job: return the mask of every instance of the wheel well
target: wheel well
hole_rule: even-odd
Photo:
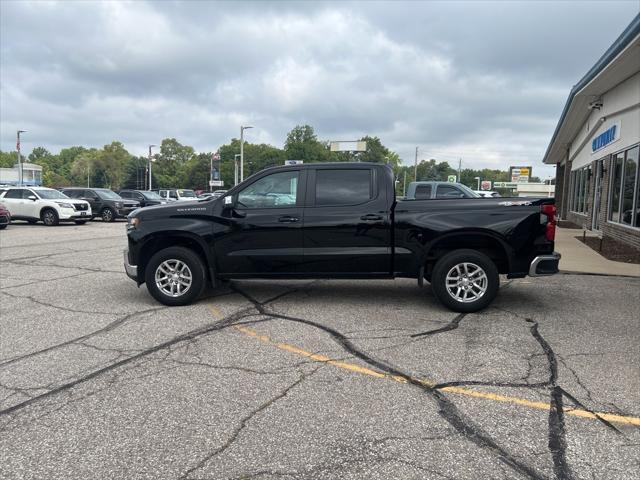
[[[425,265],[425,275],[429,277],[437,260],[446,254],[454,250],[463,249],[470,249],[480,251],[489,257],[495,264],[499,273],[509,273],[509,256],[504,246],[499,240],[487,235],[480,235],[467,234],[446,237],[439,241],[430,248],[427,255]]]
[[[171,235],[153,239],[144,244],[139,257],[138,264],[138,277],[144,279],[146,267],[152,256],[159,251],[169,247],[179,246],[192,250],[199,256],[205,267],[207,273],[207,277],[211,280],[210,269],[205,252],[199,243],[195,240],[191,238],[178,235]]]

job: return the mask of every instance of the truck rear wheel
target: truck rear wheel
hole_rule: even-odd
[[[467,313],[478,311],[489,305],[496,296],[499,288],[499,276],[496,266],[490,258],[481,252],[470,249],[460,249],[448,253],[438,260],[433,270],[431,281],[431,285],[434,293],[440,302],[453,311]]]
[[[206,272],[202,261],[198,255],[190,249],[182,247],[169,247],[158,252],[151,258],[145,270],[145,280],[149,293],[158,301],[169,306],[178,306],[190,304],[200,296],[206,283]]]

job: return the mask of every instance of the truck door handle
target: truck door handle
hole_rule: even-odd
[[[285,223],[295,223],[299,221],[299,218],[286,215],[278,218],[278,222]]]
[[[369,214],[359,217],[364,221],[377,221],[382,220],[382,216],[373,214]]]

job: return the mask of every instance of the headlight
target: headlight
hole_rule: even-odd
[[[59,202],[58,205],[59,205],[63,208],[67,208],[72,209],[74,208],[72,204],[68,203]]]
[[[127,217],[127,230],[132,230],[138,228],[138,227],[140,223],[140,218],[138,217]]]
[[[122,203],[118,202],[115,203],[116,208],[122,208]]]

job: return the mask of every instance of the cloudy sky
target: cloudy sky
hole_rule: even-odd
[[[638,13],[640,1],[505,2],[261,2],[54,2],[0,1],[0,149],[14,150],[16,128],[27,130],[22,143],[26,153],[40,144],[55,152],[70,145],[100,146],[118,139],[134,154],[144,154],[147,145],[171,136],[202,151],[210,151],[238,136],[240,124],[256,126],[248,134],[249,140],[282,146],[287,132],[297,124],[311,123],[322,140],[350,140],[366,134],[379,136],[387,146],[398,152],[405,163],[413,163],[415,145],[420,147],[420,158],[435,158],[455,163],[462,156],[464,166],[505,168],[511,164],[534,164],[534,175],[549,176],[554,170],[541,166],[541,159],[570,89]]]

